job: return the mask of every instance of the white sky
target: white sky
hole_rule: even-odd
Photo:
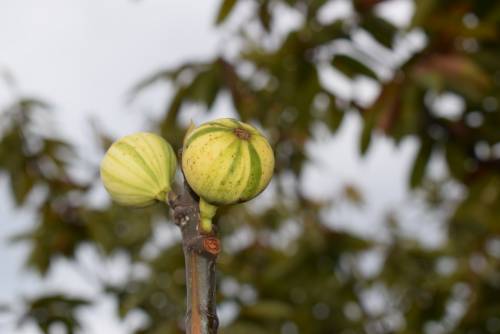
[[[187,60],[206,59],[216,54],[224,46],[219,32],[211,26],[219,1],[179,0],[146,0],[138,1],[116,0],[3,0],[0,4],[0,72],[9,71],[15,78],[22,92],[43,97],[56,106],[57,129],[64,135],[70,137],[83,151],[92,153],[89,127],[83,125],[91,117],[96,118],[102,127],[117,137],[144,128],[148,118],[159,117],[168,96],[168,90],[159,86],[132,104],[125,104],[127,90],[140,79],[158,69],[177,64]],[[407,141],[398,149],[386,139],[378,139],[365,159],[357,155],[357,143],[360,127],[357,117],[348,117],[338,134],[334,136],[319,136],[311,143],[309,151],[314,163],[308,164],[303,182],[306,193],[313,197],[323,198],[334,195],[347,183],[359,186],[369,200],[363,210],[341,205],[331,213],[332,226],[353,231],[366,236],[376,233],[380,229],[388,209],[409,205],[406,186],[408,168],[415,150],[415,142]],[[9,198],[4,178],[0,178],[0,303],[44,291],[70,291],[74,294],[94,296],[100,294],[69,264],[62,260],[51,273],[49,280],[42,282],[33,275],[21,270],[27,249],[23,246],[6,245],[9,236],[32,226],[33,218],[28,210],[15,210]],[[112,313],[113,305],[111,300],[102,299],[97,307],[81,315],[85,327],[83,333],[102,334],[125,334],[139,322],[140,317],[134,316],[121,323]],[[102,263],[91,248],[80,250],[78,257],[80,262],[107,272],[117,272],[117,279],[128,269],[127,259],[118,256],[107,263]],[[0,332],[7,334],[38,333],[30,326],[17,330],[10,325],[12,318],[0,318]],[[223,100],[217,104],[217,115],[231,114],[231,106]],[[0,108],[12,96],[0,82]],[[409,224],[408,233],[419,235],[421,229]],[[100,157],[93,156],[91,160],[99,161]]]

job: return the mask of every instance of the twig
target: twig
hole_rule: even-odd
[[[216,235],[215,227],[210,234],[202,234],[198,228],[200,220],[198,198],[185,182],[183,193],[179,196],[172,192],[169,193],[168,200],[169,204],[173,211],[174,222],[180,227],[182,234],[182,241],[185,260],[187,295],[186,334],[216,334],[218,327],[218,320],[216,312],[215,290],[216,286],[215,276],[216,270],[216,260],[217,256],[220,251],[220,242]]]

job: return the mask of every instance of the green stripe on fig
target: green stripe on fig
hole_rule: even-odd
[[[229,181],[227,180],[232,178],[235,171],[239,162],[241,159],[241,155],[242,141],[238,140],[235,140],[234,145],[235,143],[237,147],[231,162],[227,171],[220,182],[220,187],[225,188],[226,188],[226,192],[224,197],[226,197],[230,195],[237,195],[231,193],[236,189],[236,185]],[[227,151],[229,151],[231,147],[228,147]],[[232,187],[228,189],[227,190],[228,187]],[[222,158],[221,156],[220,159]]]
[[[168,160],[169,170],[165,172],[167,172],[167,180],[171,180],[170,181],[166,183],[171,183],[175,176],[177,166],[177,162],[176,155],[172,147],[164,142],[164,145],[162,146],[165,153],[165,158],[170,157],[174,157],[169,159]]]
[[[140,137],[142,141],[148,149],[150,153],[155,166],[155,173],[158,177],[162,177],[163,176],[161,172],[161,163],[158,159],[155,148],[151,145],[153,144],[149,142],[149,136],[142,136]],[[164,181],[167,179],[162,179],[161,181],[160,179],[160,184]]]
[[[138,174],[136,169],[135,170],[120,157],[118,157],[112,153],[110,151],[107,158],[110,159],[120,166],[123,170],[125,170],[133,176],[141,179],[143,183],[147,184],[152,187],[156,184],[153,183],[155,182],[151,183],[152,180],[145,173],[143,176]],[[137,168],[141,168],[143,166],[136,166]]]
[[[237,165],[241,159],[242,157],[241,151],[242,145],[242,141],[237,140],[236,142],[238,146],[234,157],[228,170],[228,171],[225,176],[224,179],[230,178],[235,171]]]
[[[107,190],[115,191],[114,190],[110,188],[114,188],[117,186],[121,186],[138,191],[139,192],[143,192],[144,195],[148,195],[152,192],[149,189],[140,187],[140,186],[125,181],[115,176],[110,172],[109,173],[106,169],[102,169],[104,170],[101,170],[101,177],[105,178],[108,180],[112,182],[112,185],[108,182],[106,182],[105,186]]]
[[[209,126],[216,126],[221,127],[227,129],[231,129],[231,130],[235,128],[235,127],[231,125],[231,126],[228,125],[223,123],[217,122],[209,122],[204,125]]]
[[[241,142],[235,138],[232,142],[223,149],[220,152],[217,157],[216,156],[210,165],[206,170],[209,171],[208,175],[212,175],[214,178],[207,178],[202,186],[202,189],[207,189],[208,192],[216,192],[217,189],[221,187],[221,183],[218,184],[214,183],[218,180],[214,177],[221,174],[219,174],[220,171],[228,161],[226,155],[231,155],[231,151],[234,146],[238,146]]]
[[[227,122],[228,121],[234,124],[236,127],[240,127],[241,125],[241,123],[240,122],[236,120],[231,118],[227,118]]]
[[[260,183],[260,179],[262,175],[261,162],[259,156],[251,142],[247,142],[247,145],[250,157],[250,170],[249,177],[247,182],[247,186],[242,194],[242,198],[250,198],[255,196],[257,190]]]
[[[220,131],[223,132],[228,132],[230,129],[219,127],[207,127],[205,128],[194,132],[187,140],[185,144],[186,149],[195,139],[196,139],[206,134]]]
[[[149,197],[143,197],[136,195],[128,195],[120,194],[116,195],[117,194],[113,195],[113,200],[119,204],[122,205],[129,206],[137,208],[141,208],[146,207],[154,203],[156,199]]]
[[[230,129],[234,129],[239,127],[241,126],[240,122],[234,119],[230,118],[224,118],[205,123],[201,126],[199,127],[209,126],[213,125],[222,126]]]
[[[151,170],[150,163],[146,163],[146,162],[143,157],[136,149],[136,148],[129,144],[125,142],[117,142],[116,147],[124,152],[130,156],[134,161],[136,163],[141,166],[142,169],[144,170],[154,183],[158,183],[157,177],[156,177],[154,172]]]

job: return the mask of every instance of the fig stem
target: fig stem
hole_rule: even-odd
[[[216,235],[216,231],[209,218],[210,231],[203,230],[202,221],[203,219],[199,208],[204,205],[193,192],[185,181],[182,195],[178,196],[171,191],[168,195],[168,203],[173,211],[174,222],[180,227],[182,234],[182,244],[184,253],[187,295],[186,299],[187,308],[185,324],[186,323],[186,334],[216,334],[218,327],[218,318],[216,312],[215,292],[216,288],[216,260],[220,250],[220,242]]]
[[[209,203],[202,198],[201,197],[199,202],[200,216],[201,219],[200,222],[201,231],[204,233],[211,233],[212,231],[212,220],[216,213],[217,207]]]

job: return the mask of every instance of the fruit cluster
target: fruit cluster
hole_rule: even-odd
[[[274,158],[272,149],[267,140],[257,129],[250,125],[230,118],[224,118],[205,123],[196,128],[194,126],[189,129],[184,139],[182,155],[182,170],[188,184],[200,198],[200,225],[203,231],[210,232],[212,227],[211,222],[218,206],[244,202],[253,198],[263,191],[269,183],[274,169]],[[177,161],[171,145],[159,136],[151,133],[141,132],[121,138],[111,145],[101,164],[101,178],[106,189],[114,200],[123,205],[138,207],[143,207],[158,201],[165,202],[175,176]]]

